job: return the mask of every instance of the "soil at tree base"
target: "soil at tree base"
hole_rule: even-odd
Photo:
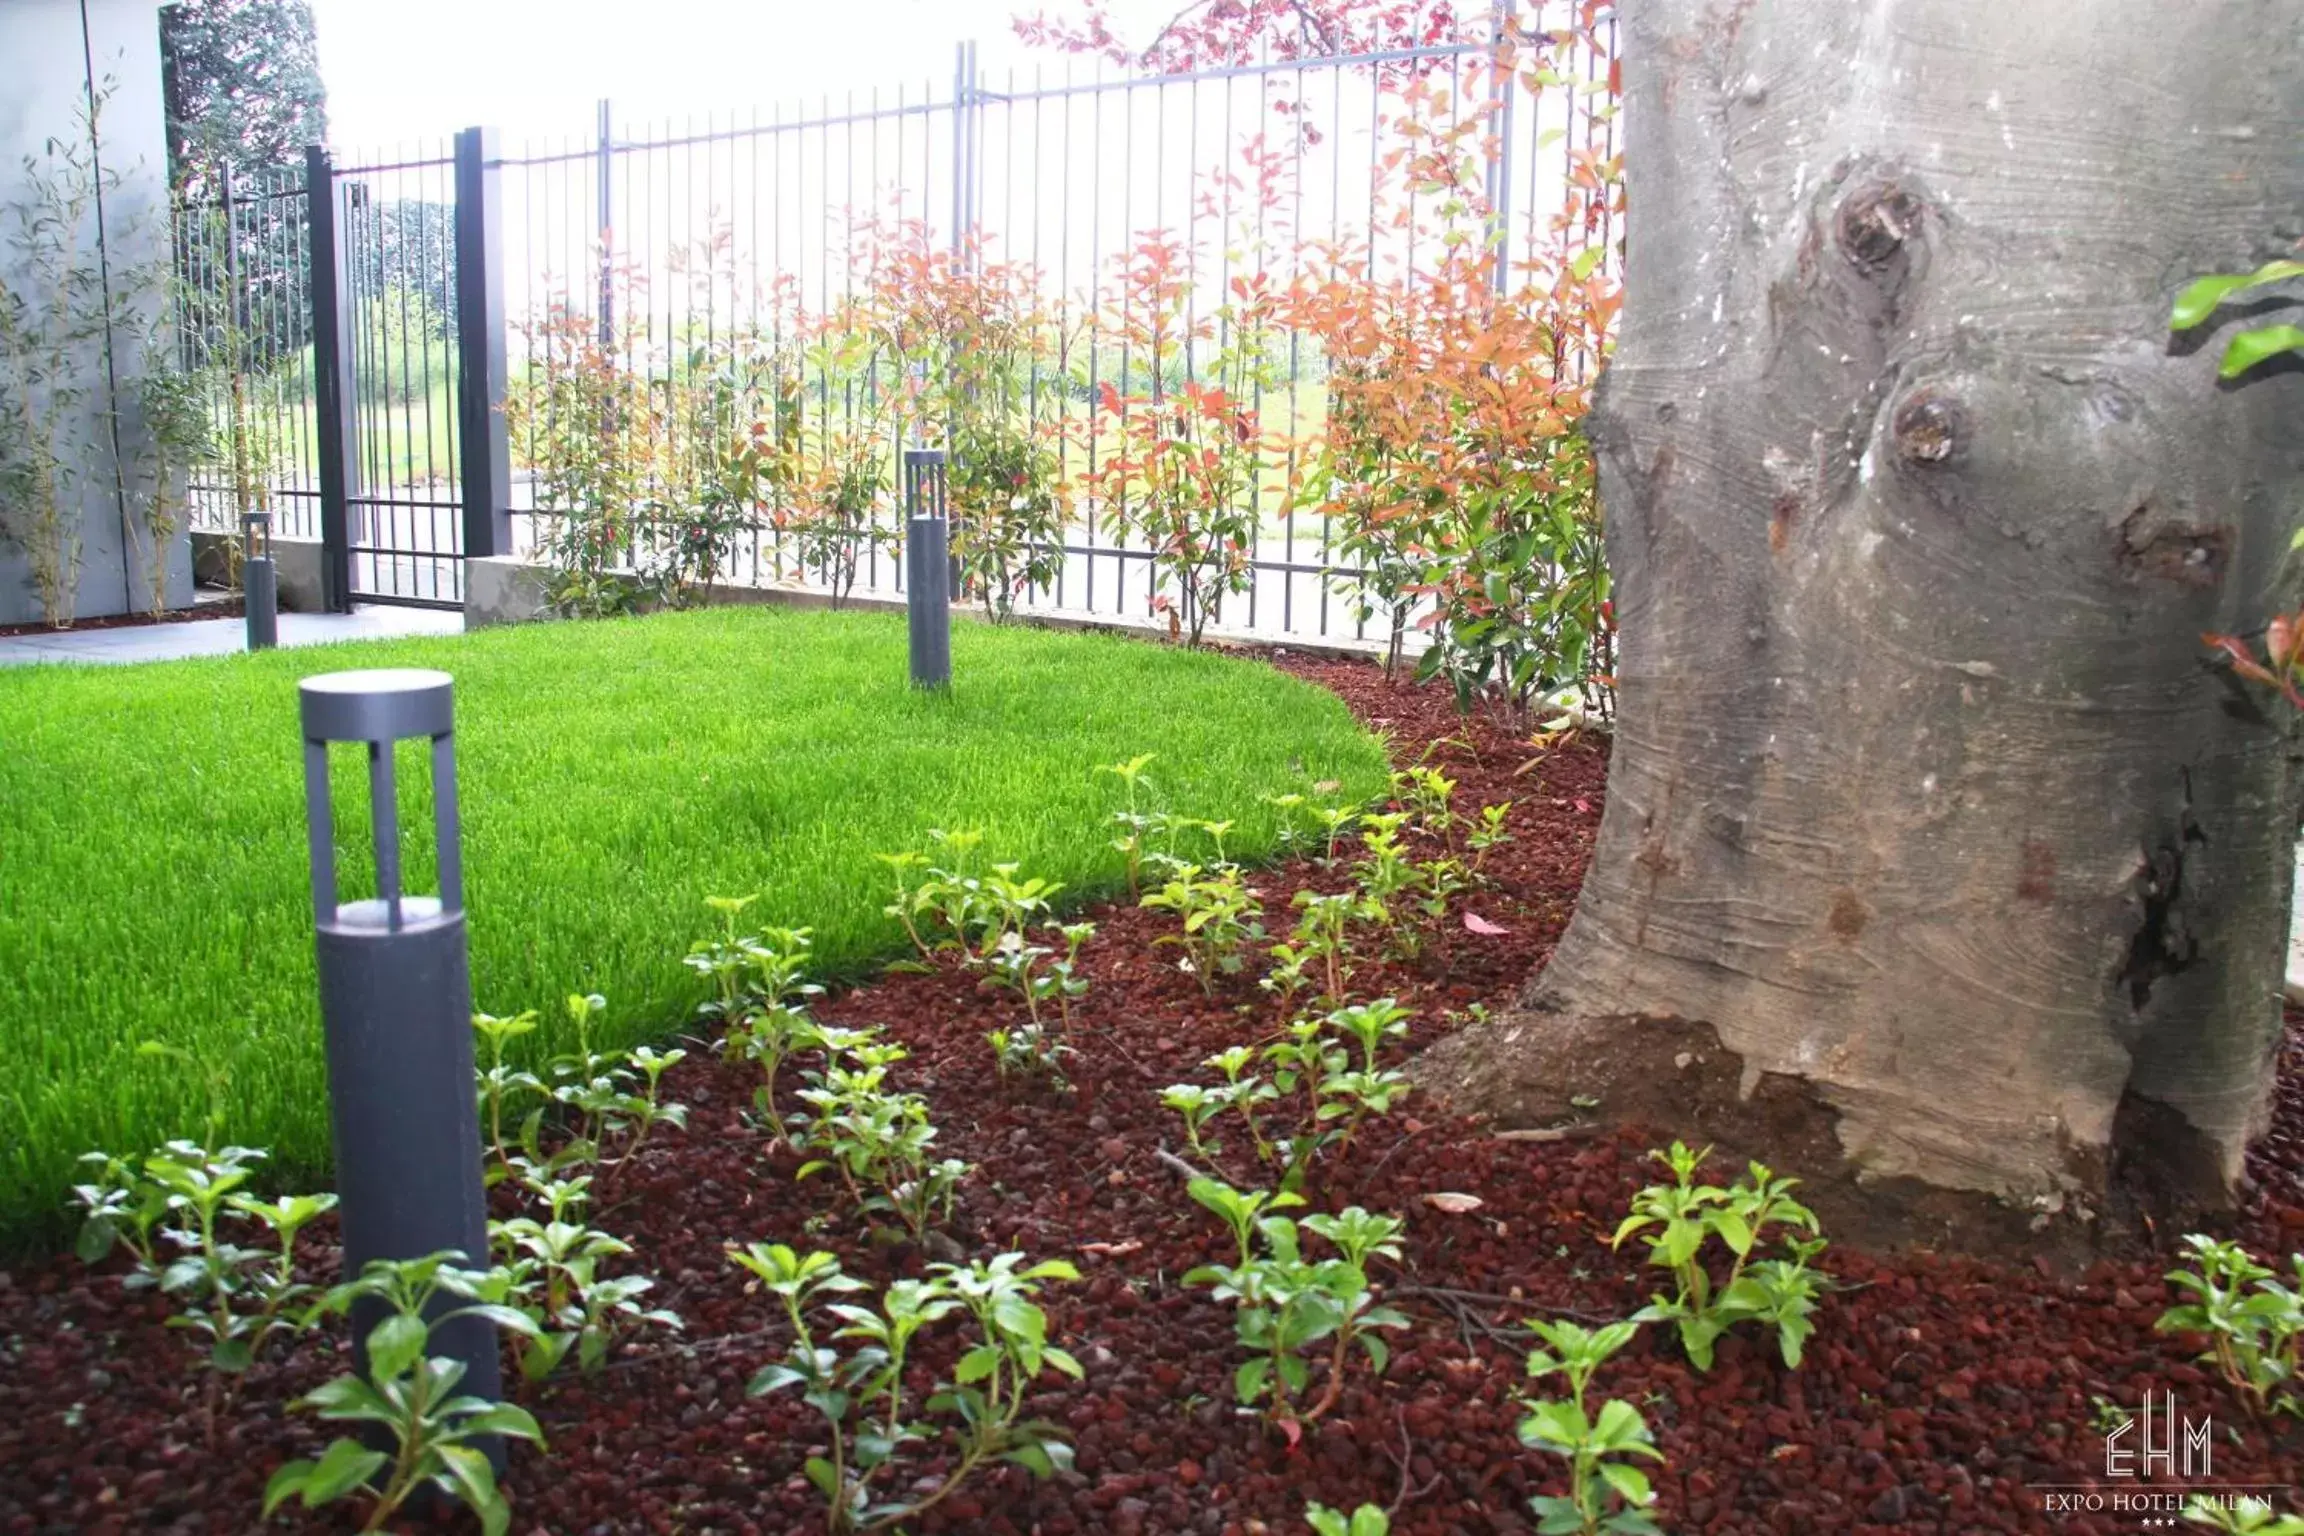
[[[1077,1470],[1043,1484],[1012,1468],[985,1476],[909,1529],[1047,1536],[1299,1536],[1304,1503],[1392,1505],[1398,1533],[1529,1532],[1528,1495],[1560,1491],[1559,1462],[1518,1447],[1526,1316],[1557,1311],[1620,1318],[1645,1301],[1654,1281],[1607,1241],[1670,1127],[1530,1144],[1409,1102],[1313,1180],[1314,1204],[1404,1213],[1410,1225],[1405,1263],[1382,1277],[1414,1322],[1380,1381],[1358,1372],[1334,1412],[1295,1443],[1232,1406],[1233,1315],[1178,1277],[1231,1242],[1154,1153],[1179,1135],[1156,1095],[1225,1044],[1269,1037],[1283,1008],[1244,977],[1209,999],[1176,966],[1166,916],[1123,906],[1097,911],[1070,1096],[1000,1081],[983,1034],[1021,1011],[955,971],[891,975],[820,1010],[839,1023],[883,1022],[915,1051],[899,1081],[930,1096],[945,1151],[976,1162],[949,1235],[966,1251],[1071,1258],[1084,1277],[1048,1296],[1054,1334],[1086,1364],[1087,1380],[1041,1392],[1031,1407],[1070,1431]],[[1824,1261],[1840,1282],[1797,1373],[1759,1338],[1730,1337],[1710,1375],[1696,1372],[1656,1327],[1602,1372],[1596,1389],[1640,1405],[1670,1461],[1655,1477],[1670,1532],[2135,1531],[2139,1517],[2112,1513],[2096,1407],[2173,1391],[2181,1414],[2216,1419],[2215,1481],[2304,1484],[2304,1428],[2262,1423],[2152,1322],[2171,1299],[2164,1258],[2102,1264],[2069,1279],[2034,1265],[1832,1249]],[[822,1529],[800,1469],[819,1424],[791,1394],[748,1400],[744,1383],[785,1342],[771,1299],[745,1289],[722,1244],[760,1239],[832,1247],[852,1272],[876,1280],[919,1271],[932,1256],[865,1238],[824,1179],[795,1183],[796,1161],[746,1122],[753,1077],[697,1049],[665,1082],[694,1118],[609,1179],[595,1222],[626,1237],[688,1327],[686,1350],[642,1336],[602,1374],[529,1392],[550,1452],[518,1454],[508,1480],[516,1533],[779,1532]],[[63,1259],[0,1273],[0,1532],[255,1531],[261,1486],[281,1459],[315,1453],[326,1436],[283,1404],[345,1366],[335,1336],[254,1370],[210,1448],[189,1347],[160,1304]],[[1356,993],[1395,992],[1414,1007],[1417,1044],[1448,1031],[1450,1010],[1504,1006],[1565,927],[1601,810],[1606,754],[1589,742],[1541,753],[1495,722],[1459,723],[1442,694],[1394,687],[1362,663],[1288,662],[1391,731],[1401,761],[1429,758],[1459,780],[1459,807],[1511,799],[1513,835],[1413,969],[1361,967]],[[2256,1186],[2236,1231],[2261,1254],[2304,1248],[2304,1023],[2291,1019],[2275,1126],[2250,1160]],[[1254,875],[1275,918],[1298,886],[1337,887],[1337,877],[1300,863]],[[2045,1513],[2047,1484],[2094,1484],[2105,1514]],[[303,1249],[317,1281],[338,1261],[324,1230]],[[951,1364],[948,1335],[917,1360],[922,1385]],[[1446,1215],[1423,1198],[1444,1191],[1477,1196],[1478,1210]],[[273,1529],[336,1530],[339,1518],[310,1518]],[[1464,910],[1503,932],[1469,931]]]
[[[185,608],[77,619],[68,624],[59,626],[40,621],[0,625],[0,638],[30,635],[52,635],[100,629],[141,627],[158,624],[244,617],[244,608],[241,599],[234,597],[226,600],[196,603]]]

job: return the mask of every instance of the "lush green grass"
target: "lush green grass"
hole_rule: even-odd
[[[663,1036],[681,1025],[699,992],[679,957],[709,925],[705,896],[762,891],[761,921],[810,925],[828,968],[853,972],[901,947],[874,852],[924,846],[928,828],[984,827],[987,852],[1086,893],[1119,880],[1107,822],[1117,785],[1093,767],[1150,750],[1164,803],[1183,814],[1238,818],[1232,849],[1252,855],[1270,843],[1271,813],[1259,797],[1338,778],[1352,795],[1380,786],[1381,755],[1334,698],[1262,666],[1102,636],[957,625],[952,697],[909,691],[900,617],[744,609],[118,668],[0,668],[0,1229],[17,1240],[53,1235],[73,1156],[89,1148],[138,1149],[196,1128],[206,1100],[196,1071],[136,1051],[149,1038],[188,1048],[229,1077],[230,1139],[271,1148],[292,1177],[322,1172],[328,1135],[313,969],[295,694],[298,677],[351,666],[432,665],[454,673],[476,1005],[494,1012],[559,1006],[569,991],[602,991],[621,1037]],[[365,801],[348,748],[336,766],[340,842],[366,845]],[[366,894],[365,858],[346,855],[343,890]],[[413,758],[402,781],[430,795]],[[411,844],[429,815],[402,817]]]

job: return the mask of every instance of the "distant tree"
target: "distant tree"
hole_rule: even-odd
[[[294,161],[305,146],[325,140],[326,94],[320,71],[310,0],[182,0],[161,10],[161,38],[170,180],[190,195],[212,195],[226,168],[238,178]]]
[[[404,198],[370,199],[364,186],[349,211],[348,239],[359,292],[373,297],[395,287],[423,297],[444,336],[454,313],[454,206],[447,202]]]

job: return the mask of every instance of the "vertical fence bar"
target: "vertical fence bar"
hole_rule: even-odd
[[[952,164],[951,197],[952,215],[951,248],[956,261],[964,248],[970,171],[967,125],[967,103],[969,95],[969,43],[961,42],[955,45],[955,67],[952,106]]]
[[[455,148],[455,235],[458,357],[457,382],[464,555],[470,559],[511,553],[508,428],[503,410],[507,372],[499,173],[495,130],[476,127],[458,133]]]
[[[323,604],[329,612],[350,611],[349,501],[356,491],[356,391],[347,339],[349,328],[350,275],[339,225],[336,185],[330,153],[324,146],[309,146],[306,151],[306,192],[311,264],[310,286],[313,330],[316,433],[321,509]]]
[[[253,350],[241,323],[243,290],[235,230],[235,183],[231,167],[225,166],[219,176],[219,203],[223,237],[222,341],[224,349],[227,386],[227,456],[230,487],[226,526],[237,526],[249,508],[241,503],[249,477],[251,421],[248,378]],[[245,598],[246,584],[244,566],[243,589]]]
[[[597,171],[598,291],[597,335],[602,353],[608,354],[614,351],[615,325],[613,215],[613,167],[614,149],[610,98],[603,97],[597,103],[598,123]]]
[[[1505,295],[1510,288],[1510,205],[1513,127],[1513,98],[1517,84],[1515,18],[1512,0],[1496,0],[1492,10],[1494,32],[1489,90],[1496,104],[1492,118],[1492,143],[1488,165],[1489,237],[1493,263],[1493,286],[1498,295]],[[1516,58],[1512,67],[1505,66],[1508,56]]]

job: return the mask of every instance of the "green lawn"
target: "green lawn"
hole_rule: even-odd
[[[230,1080],[228,1138],[272,1149],[288,1177],[323,1174],[328,1132],[311,945],[295,691],[298,677],[351,666],[436,665],[455,674],[476,1005],[491,1011],[549,1008],[573,990],[604,992],[621,1038],[661,1037],[680,1027],[698,993],[679,957],[708,924],[705,896],[760,891],[762,922],[811,925],[828,968],[853,974],[900,947],[874,852],[923,846],[928,828],[983,827],[989,852],[1085,894],[1118,882],[1106,820],[1116,789],[1094,766],[1152,750],[1163,803],[1179,813],[1238,819],[1231,848],[1252,855],[1269,845],[1272,815],[1259,797],[1337,779],[1351,796],[1381,787],[1381,753],[1333,697],[1258,665],[1096,635],[957,625],[953,696],[920,696],[907,689],[901,618],[751,608],[138,666],[0,668],[0,1222],[0,1238],[52,1239],[75,1155],[94,1146],[126,1152],[196,1128],[206,1101],[198,1073],[136,1050],[147,1039],[190,1049]],[[340,840],[365,846],[365,815],[349,753],[337,765]],[[370,888],[355,854],[341,876],[348,896]],[[412,759],[402,781],[429,793]]]

